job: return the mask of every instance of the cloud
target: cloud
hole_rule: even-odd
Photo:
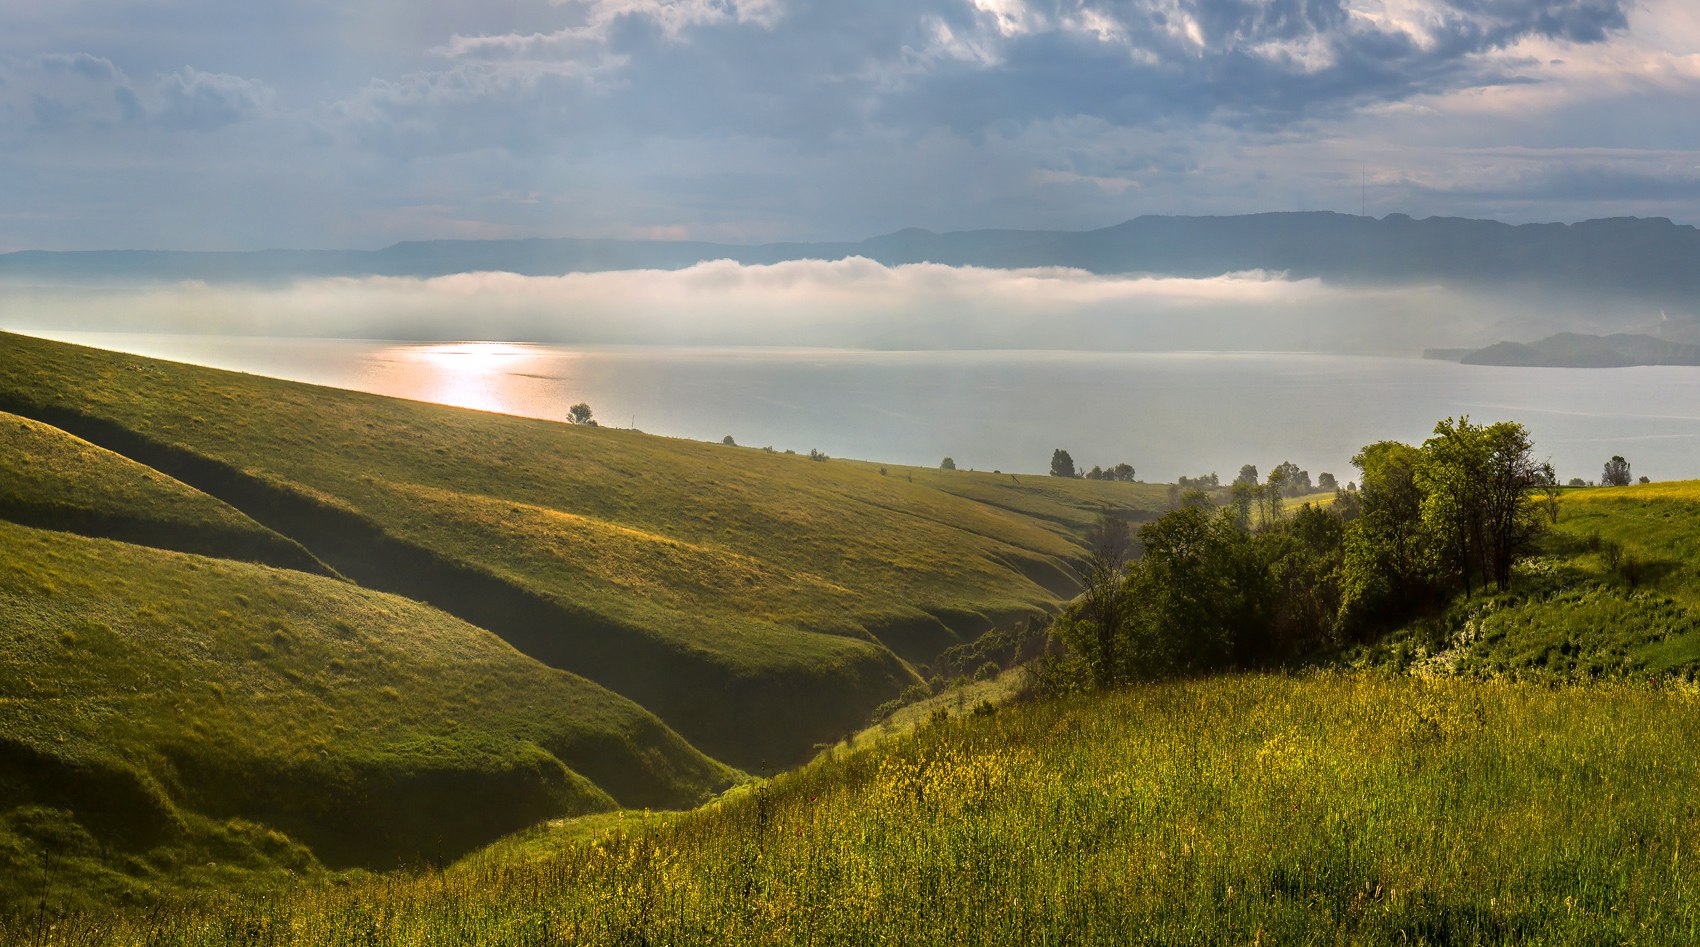
[[[153,85],[139,84],[107,58],[79,52],[46,54],[23,60],[0,63],[0,113],[29,114],[28,126],[39,132],[117,131],[121,129],[151,127],[173,130],[207,131],[242,121],[265,111],[275,96],[264,82],[231,75],[205,72],[189,67],[159,77]]]
[[[854,239],[911,226],[1091,229],[1144,213],[1207,214],[1319,209],[1390,212],[1546,220],[1633,213],[1700,220],[1700,199],[1680,184],[1700,162],[1700,129],[1677,120],[1700,93],[1700,10],[1686,0],[661,0],[573,0],[515,5],[439,0],[410,4],[237,4],[184,0],[162,5],[83,0],[26,6],[0,38],[0,207],[0,246],[372,247],[396,240],[486,233],[549,236],[668,232],[733,240]],[[499,193],[536,194],[529,203],[490,200]]]
[[[15,127],[28,127],[38,131],[52,132],[87,127],[108,127],[137,123],[144,118],[144,110],[127,77],[108,59],[85,53],[43,55],[18,63],[0,63],[0,108],[10,112]],[[28,114],[29,121],[18,121],[22,114]]]
[[[264,110],[274,98],[274,93],[265,83],[232,75],[201,72],[189,66],[180,71],[161,78],[158,84],[158,105],[156,119],[163,127],[179,130],[208,131],[241,121]]]
[[[405,87],[374,85],[361,98],[418,101],[417,87],[442,85],[462,94],[484,94],[496,105],[552,119],[561,89],[534,96],[538,76],[574,79],[589,94],[572,103],[556,130],[564,137],[612,127],[669,134],[715,129],[786,139],[828,141],[868,122],[916,130],[946,125],[969,134],[993,125],[1089,115],[1123,126],[1182,116],[1261,128],[1452,89],[1519,82],[1518,63],[1491,56],[1533,37],[1580,45],[1598,43],[1627,27],[1628,0],[1125,0],[941,0],[740,4],[727,1],[567,3],[581,21],[549,33],[458,35],[431,51],[454,65],[413,78]],[[456,73],[470,63],[482,63],[477,84]]]
[[[890,267],[862,258],[758,265],[713,261],[677,271],[630,271],[530,277],[506,273],[468,273],[429,279],[378,277],[312,280],[279,290],[196,284],[111,290],[18,289],[13,328],[44,330],[170,331],[431,340],[495,339],[594,344],[818,346],[879,349],[1308,350],[1413,354],[1423,347],[1487,342],[1524,335],[1521,319],[1586,327],[1593,310],[1569,312],[1564,304],[1543,300],[1514,301],[1423,287],[1342,287],[1258,271],[1206,279],[1106,277],[1069,269],[996,270],[923,264]]]

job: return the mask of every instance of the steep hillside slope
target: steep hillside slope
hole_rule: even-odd
[[[139,892],[152,883],[193,884],[208,860],[249,873],[271,867],[392,867],[402,861],[447,857],[542,819],[621,806],[683,806],[730,785],[736,775],[698,752],[642,708],[582,678],[538,665],[492,635],[428,607],[330,578],[0,523],[0,874],[0,902],[15,906],[44,886],[71,898]]]
[[[329,570],[297,544],[265,528],[228,505],[145,466],[46,425],[0,411],[0,519],[225,558],[262,562],[283,567],[324,573]]]
[[[958,473],[955,493],[912,471],[883,476],[873,467],[495,415],[167,363],[0,334],[0,408],[53,425],[151,466],[238,508],[359,583],[426,601],[495,632],[544,663],[578,672],[648,707],[703,750],[742,767],[771,768],[805,758],[814,744],[843,735],[913,679],[912,663],[991,625],[1041,613],[1073,588],[1080,532],[1101,508],[1145,509],[1159,504],[1165,488],[1120,483],[1077,483],[1024,492],[998,475]]]

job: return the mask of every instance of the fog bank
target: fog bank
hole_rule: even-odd
[[[1117,351],[1248,350],[1415,354],[1425,347],[1480,345],[1567,329],[1604,331],[1657,319],[1657,314],[1570,307],[1557,300],[1503,297],[1436,287],[1342,286],[1259,271],[1200,278],[1105,276],[1064,268],[1006,270],[921,263],[891,266],[856,257],[833,261],[801,260],[760,266],[715,260],[680,270],[637,270],[542,276],[480,271],[432,278],[372,277],[311,279],[276,288],[198,282],[124,287],[0,285],[6,303],[0,325],[21,330],[146,332],[415,340],[507,340],[573,344],[762,345],[914,350],[1039,349]]]

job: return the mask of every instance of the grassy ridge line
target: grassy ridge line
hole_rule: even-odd
[[[216,557],[250,561],[323,574],[335,574],[300,545],[264,527],[236,509],[163,474],[48,425],[0,411],[0,518],[27,525],[63,530]]]
[[[695,803],[732,782],[737,775],[699,753],[647,711],[586,680],[530,661],[492,635],[418,603],[317,576],[0,523],[0,695],[0,900],[18,904],[44,857],[64,864],[49,881],[66,897],[178,883],[152,860],[160,849],[264,867],[273,848],[298,863],[390,867],[405,859],[450,856],[538,820],[623,805],[676,807]]]
[[[607,641],[610,668],[566,664],[605,681],[657,709],[705,750],[747,766],[778,765],[804,756],[813,744],[838,737],[913,678],[887,644],[914,661],[993,623],[1052,609],[1081,547],[1060,522],[1088,523],[1101,506],[1136,507],[1161,489],[1106,483],[1045,484],[1026,515],[853,464],[565,425],[389,399],[7,336],[0,348],[0,401],[61,426],[84,422],[75,432],[116,448],[106,435],[131,439],[120,451],[166,469],[303,542],[352,577],[427,598],[522,643],[532,654],[574,625],[584,630],[565,652]],[[754,563],[805,580],[739,583],[730,596],[720,578]],[[243,498],[179,468],[199,464],[255,494]],[[603,539],[622,529],[621,576],[607,575]],[[301,531],[319,527],[358,542],[344,556],[334,555],[335,534],[315,538]],[[354,575],[356,568],[384,569],[386,556],[407,566],[389,577]],[[639,659],[658,650],[669,677],[648,673]],[[295,519],[288,524],[269,518],[268,502]],[[984,487],[1009,501],[1016,486]],[[654,590],[695,590],[670,599]]]
[[[346,888],[301,887],[260,905],[191,907],[134,917],[60,921],[56,944],[372,943],[699,944],[889,943],[925,945],[1066,943],[1511,944],[1690,944],[1700,937],[1700,863],[1688,856],[1700,842],[1700,763],[1688,741],[1700,724],[1700,704],[1691,693],[1622,686],[1574,689],[1368,676],[1304,677],[1239,676],[1154,686],[967,717],[816,764],[689,814],[609,820],[509,839],[447,871]]]
[[[896,656],[874,644],[837,636],[812,635],[821,643],[807,661],[791,661],[777,681],[746,677],[716,659],[720,654],[686,651],[655,634],[654,628],[587,609],[575,602],[512,582],[480,565],[402,540],[332,495],[261,472],[240,469],[178,445],[157,442],[109,421],[71,409],[13,402],[0,392],[0,407],[28,414],[97,441],[230,503],[260,522],[305,544],[322,560],[363,585],[424,602],[498,634],[522,652],[550,666],[581,674],[681,725],[688,738],[714,755],[756,768],[773,769],[791,761],[820,739],[847,731],[865,720],[872,694],[889,696],[916,679]],[[453,536],[486,553],[511,538]],[[795,714],[794,707],[816,704],[812,715]],[[798,642],[788,642],[795,657]]]

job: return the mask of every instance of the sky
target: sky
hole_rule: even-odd
[[[1684,0],[529,0],[7,0],[0,12],[0,249],[128,249],[371,248],[406,239],[599,236],[725,240],[855,239],[907,227],[1092,229],[1143,214],[1216,214],[1315,209],[1554,222],[1633,214],[1700,223],[1700,5]]]

